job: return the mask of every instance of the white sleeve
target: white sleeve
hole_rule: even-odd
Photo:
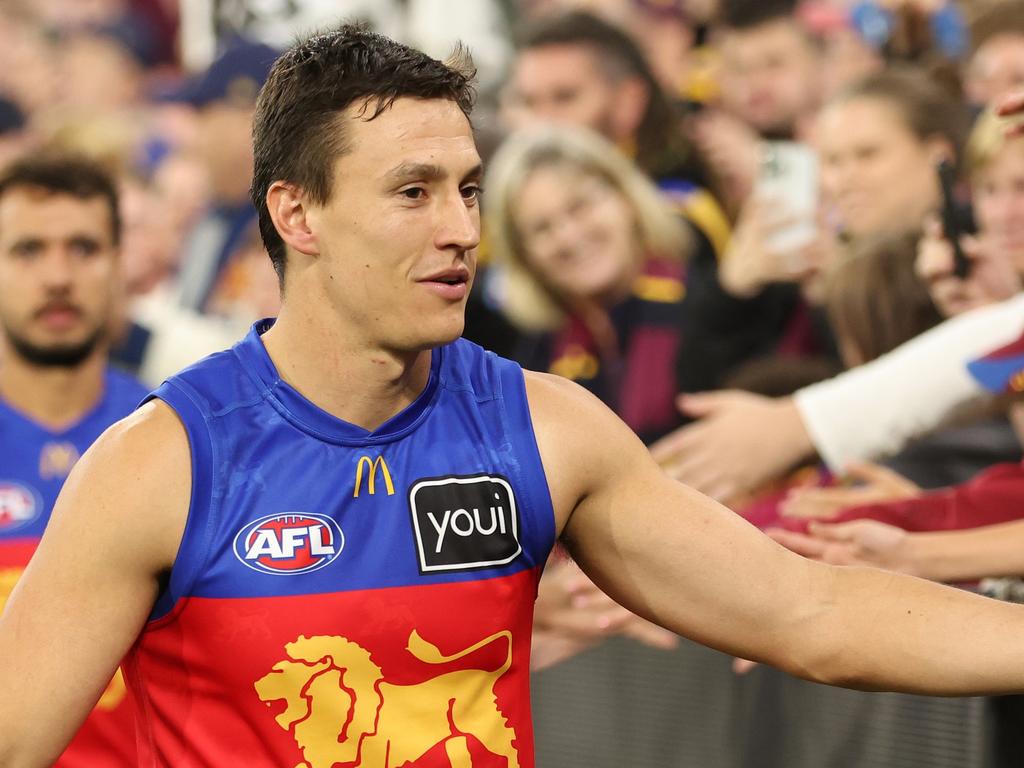
[[[936,428],[958,407],[988,396],[986,392],[968,373],[967,363],[1019,338],[1024,328],[1024,292],[1001,303],[977,309],[946,321],[876,360],[830,379],[799,390],[793,397],[809,434],[819,453],[831,469],[838,471],[851,461],[869,459],[894,453],[910,441]]]

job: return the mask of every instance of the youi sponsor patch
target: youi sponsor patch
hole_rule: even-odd
[[[313,513],[288,512],[268,516],[247,524],[236,535],[233,546],[236,557],[245,565],[255,570],[276,575],[291,575],[305,573],[323,568],[339,556],[344,546],[344,535],[336,521],[329,517]]]
[[[410,511],[417,545],[420,573],[476,569],[511,563],[522,551],[519,539],[519,516],[513,491],[507,480],[499,476],[480,475],[468,477],[454,476],[419,480],[409,491]]]

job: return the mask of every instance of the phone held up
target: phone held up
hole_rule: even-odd
[[[972,210],[969,204],[964,204],[958,201],[955,194],[956,177],[954,167],[949,161],[944,159],[937,164],[936,168],[941,187],[942,197],[941,219],[945,238],[950,242],[954,256],[954,265],[953,274],[960,279],[967,277],[971,268],[970,260],[964,252],[960,241],[962,236],[975,234],[977,229]]]

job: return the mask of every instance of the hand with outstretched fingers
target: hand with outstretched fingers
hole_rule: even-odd
[[[814,451],[797,409],[790,398],[775,399],[735,390],[723,390],[714,392],[680,395],[676,404],[683,413],[700,420],[664,437],[650,447],[651,455],[668,475],[718,500],[727,500],[752,490],[787,471],[800,460]]]
[[[843,480],[853,480],[858,484],[821,488],[796,488],[790,492],[780,506],[781,514],[788,517],[811,519],[829,519],[849,508],[870,504],[914,498],[922,493],[920,487],[895,471],[871,462],[858,462],[848,465]]]
[[[770,529],[765,532],[777,542],[800,555],[829,564],[867,566],[916,575],[909,549],[910,534],[903,529],[873,520],[856,520],[834,524],[812,522],[809,526],[809,533],[805,534],[779,529]]]

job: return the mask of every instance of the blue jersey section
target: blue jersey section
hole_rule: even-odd
[[[44,531],[57,496],[72,466],[108,426],[131,413],[146,395],[146,390],[135,379],[110,369],[105,374],[103,396],[93,409],[77,422],[62,430],[54,431],[44,427],[0,400],[0,542],[26,538],[39,538]]]
[[[167,614],[183,598],[275,597],[478,580],[507,575],[543,565],[554,541],[554,516],[529,414],[521,368],[464,340],[433,350],[429,383],[416,401],[372,433],[340,420],[318,408],[280,378],[259,337],[270,324],[264,321],[233,349],[208,358],[165,382],[153,395],[171,405],[185,425],[192,453],[192,499],[185,532],[166,592],[155,607],[154,619]]]

